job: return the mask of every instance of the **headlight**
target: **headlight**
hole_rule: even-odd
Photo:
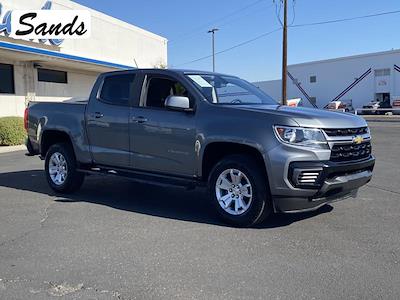
[[[305,147],[321,149],[330,149],[324,135],[320,129],[315,129],[296,127],[289,127],[276,125],[274,128],[276,135],[281,142],[297,146],[301,146]]]

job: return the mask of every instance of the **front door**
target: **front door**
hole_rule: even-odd
[[[124,74],[112,75],[107,75],[101,85],[99,94],[89,102],[86,115],[88,137],[93,160],[95,164],[122,167],[129,167],[130,163],[130,128],[129,124],[130,106],[134,85],[135,74],[129,73]]]
[[[175,111],[166,109],[164,105],[165,100],[169,95],[186,96],[190,98],[193,107],[194,99],[189,94],[184,86],[177,80],[170,77],[164,76],[146,75],[140,106],[131,108],[131,125],[132,164],[135,169],[180,176],[193,176],[195,172],[195,139],[196,135],[195,118],[195,113],[191,112]]]

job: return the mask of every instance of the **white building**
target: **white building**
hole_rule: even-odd
[[[365,104],[373,100],[377,100],[382,101],[387,99],[391,101],[400,99],[400,50],[394,50],[382,52],[352,56],[298,64],[288,66],[288,83],[287,88],[288,98],[302,98],[305,106],[310,106],[307,97],[321,108],[334,99],[352,103],[354,108],[360,108]],[[281,80],[274,80],[270,81],[256,82],[255,84],[279,102],[281,98]]]
[[[153,67],[167,64],[167,39],[104,14],[67,0],[55,0],[51,1],[39,0],[0,0],[0,117],[9,115],[22,116],[27,101],[53,101],[62,100],[72,97],[87,97],[98,74],[102,72],[137,67]],[[8,37],[6,31],[7,23],[7,12],[18,9],[29,10],[48,9],[65,10],[89,10],[91,14],[91,37],[87,39],[65,40],[60,44],[56,41],[41,41],[19,40]]]

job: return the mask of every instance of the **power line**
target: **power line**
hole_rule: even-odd
[[[307,23],[291,25],[289,27],[293,28],[300,27],[313,26],[329,24],[336,23],[351,21],[361,19],[376,17],[387,15],[400,13],[400,9],[395,11],[392,11],[360,16],[349,18],[338,19],[319,22]],[[227,52],[241,46],[248,44],[265,36],[269,35],[282,29],[283,28],[278,28],[274,30],[260,35],[256,37],[251,39],[235,45],[231,47],[215,53],[217,55],[222,53]],[[189,64],[210,58],[213,55],[208,55],[191,61],[176,65],[173,67],[177,67]]]
[[[256,1],[251,3],[238,9],[218,18],[214,19],[214,20],[203,24],[186,33],[181,36],[181,38],[173,39],[168,43],[175,43],[177,42],[186,40],[192,36],[204,31],[204,28],[208,27],[215,24],[220,21],[224,20],[228,18],[252,7],[260,3],[266,1],[264,0],[258,0]]]
[[[395,11],[383,12],[381,13],[366,15],[349,18],[345,18],[341,19],[331,20],[319,22],[309,23],[297,24],[291,25],[288,27],[294,27],[292,28],[299,27],[313,26],[320,25],[329,24],[343,22],[356,20],[361,19],[369,18],[387,15],[400,13],[400,9]]]
[[[230,51],[234,49],[250,43],[269,35],[281,30],[283,28],[277,28],[272,31],[264,33],[253,38],[240,43],[220,51],[219,51],[214,54],[217,55]],[[172,66],[174,67],[178,67],[196,62],[210,58],[213,55],[209,55],[190,61],[180,64]]]
[[[282,1],[283,0],[273,0],[273,5],[275,5],[275,11],[276,17],[281,26],[283,27],[283,23],[281,19]],[[296,4],[296,0],[292,0],[292,5],[293,17],[292,16],[291,26],[294,22],[296,17],[296,12],[295,8]],[[277,3],[277,2],[279,2],[279,8]]]
[[[249,12],[251,13],[247,12],[249,13],[244,14],[243,13],[240,17],[225,21],[226,22],[221,22],[221,23],[219,22],[215,24],[219,26],[217,27],[221,27],[224,26],[228,24],[230,24],[237,21],[237,19],[252,14],[254,15],[254,12]],[[265,8],[268,9],[273,6],[275,5],[273,4],[272,4]],[[263,13],[263,11],[261,10],[257,10],[256,13],[261,13],[259,12]]]
[[[293,25],[294,21],[295,23],[296,15],[296,0],[293,0],[292,3],[292,9],[293,17],[290,25],[288,26]]]
[[[275,5],[275,11],[276,17],[281,26],[282,27],[283,27],[283,23],[280,16],[281,12],[282,5],[282,1],[281,0],[277,0],[276,2],[275,0],[273,1]],[[278,9],[278,4],[276,3],[279,1],[279,7]]]

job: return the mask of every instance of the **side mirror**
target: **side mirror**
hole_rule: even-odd
[[[166,100],[165,101],[165,107],[169,109],[175,110],[186,111],[191,111],[190,105],[190,101],[188,97],[178,96],[168,96]]]

